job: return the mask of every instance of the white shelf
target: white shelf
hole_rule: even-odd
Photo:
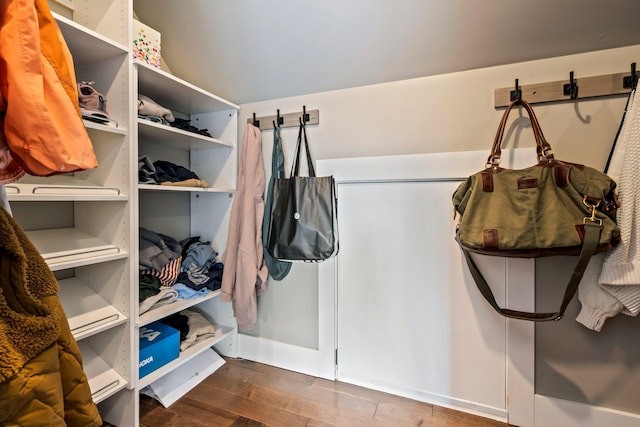
[[[68,320],[71,331],[76,341],[101,332],[121,324],[127,321],[127,317],[121,312],[77,278],[70,278],[59,281],[60,288],[58,294],[60,300]]]
[[[137,66],[138,74],[138,93],[149,97],[159,104],[167,108],[189,114],[207,113],[232,109],[239,110],[239,106],[228,101],[164,71],[153,67],[145,63],[135,59],[133,63]]]
[[[137,118],[139,136],[156,144],[164,145],[164,146],[186,150],[197,149],[206,149],[219,147],[230,148],[234,146],[218,139],[179,129],[144,119]]]
[[[146,394],[155,398],[160,401],[165,408],[167,408],[178,400],[205,379],[226,363],[224,359],[217,354],[215,350],[209,348],[192,358],[188,364],[184,364],[155,381],[146,388],[140,391],[142,394]]]
[[[43,257],[51,270],[54,271],[125,258],[129,255],[118,247],[80,230],[75,228],[61,228],[59,229],[50,229],[25,231],[29,238]]]
[[[213,188],[193,187],[173,186],[167,185],[145,184],[138,184],[138,190],[155,191],[184,192],[214,193],[231,193],[235,192],[235,189],[227,188]]]
[[[126,46],[109,39],[98,33],[80,25],[73,21],[55,13],[52,14],[55,18],[67,44],[76,61],[80,58],[82,62],[93,62],[112,58],[118,56],[123,56],[127,54],[129,50]]]
[[[110,188],[90,185],[54,185],[25,183],[18,181],[5,186],[9,201],[125,201],[129,198],[126,194],[122,194],[118,188]],[[78,184],[78,180],[74,182]]]
[[[94,402],[99,403],[109,397],[121,390],[127,386],[127,381],[121,376],[107,363],[89,347],[81,342],[78,344],[80,348],[83,360],[83,369],[87,377]]]
[[[195,357],[227,337],[233,330],[232,328],[221,326],[223,327],[218,326],[221,333],[213,338],[207,339],[197,343],[180,353],[179,357],[147,375],[141,379],[138,380],[138,387],[139,389],[147,386]]]
[[[127,129],[113,126],[106,124],[102,124],[88,120],[83,119],[84,126],[88,129],[95,130],[103,132],[121,135],[127,135]]]
[[[202,297],[190,299],[179,299],[173,303],[161,306],[150,310],[141,315],[136,323],[136,326],[141,327],[191,307],[216,297],[220,295],[221,291],[219,289],[208,293]]]

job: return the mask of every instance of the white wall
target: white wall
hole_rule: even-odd
[[[579,84],[580,77],[623,72],[640,57],[640,46],[629,47],[429,77],[241,105],[239,134],[243,134],[246,121],[254,112],[257,116],[274,115],[279,108],[282,114],[303,110],[320,109],[320,125],[307,128],[314,158],[319,159],[474,150],[489,149],[502,112],[493,107],[494,89],[513,85],[516,77],[521,85],[566,79],[573,70]],[[622,97],[606,97],[597,99],[534,106],[546,137],[556,152],[556,158],[603,168],[621,118],[626,99]],[[316,348],[318,343],[317,300],[317,267],[312,265],[295,265],[290,275],[281,282],[272,282],[266,294],[259,299],[259,319],[256,325],[248,334],[304,347]],[[578,389],[574,394],[568,387],[570,398],[585,399],[585,393],[580,392],[580,377],[585,375],[579,368],[581,359],[599,364],[598,354],[584,355],[591,350],[585,345],[572,362],[576,369],[565,363],[563,376]],[[298,130],[291,127],[282,131],[287,168],[289,168]],[[618,359],[617,370],[623,362],[628,370],[640,367],[640,344]],[[263,131],[265,169],[270,170],[272,131]],[[564,334],[584,333],[573,319],[565,318]],[[640,324],[628,321],[628,337],[635,337]],[[609,404],[607,393],[597,393],[600,405]],[[562,345],[562,336],[554,341],[555,351]],[[537,350],[537,356],[544,358],[546,353],[544,348]],[[478,158],[478,169],[482,168],[486,158]],[[607,334],[606,326],[601,335]]]

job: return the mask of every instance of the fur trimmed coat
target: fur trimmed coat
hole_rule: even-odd
[[[93,401],[87,378],[83,370],[80,350],[72,335],[64,312],[57,295],[58,283],[43,259],[21,228],[5,210],[0,208],[0,425],[19,426],[79,426],[86,427],[101,426],[102,421],[97,408]]]

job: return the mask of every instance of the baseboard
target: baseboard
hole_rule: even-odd
[[[238,333],[238,357],[273,366],[318,377],[319,376],[319,354],[318,350],[296,346],[264,338],[256,337]]]
[[[507,411],[502,408],[497,408],[437,393],[402,386],[401,384],[388,383],[378,380],[373,381],[363,378],[357,378],[350,376],[339,375],[339,381],[411,399],[479,416],[492,419],[503,422],[507,422]]]
[[[535,427],[600,427],[604,426],[619,427],[636,427],[640,425],[640,414],[636,414],[564,400],[545,396],[535,395]]]

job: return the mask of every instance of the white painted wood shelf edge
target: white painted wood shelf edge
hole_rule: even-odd
[[[229,336],[233,329],[225,326],[217,326],[216,332],[220,331],[220,333],[214,337],[198,342],[181,353],[179,357],[156,370],[150,373],[144,377],[138,380],[137,388],[140,389],[152,383],[182,365]]]
[[[174,314],[191,307],[195,306],[219,296],[221,292],[219,289],[214,291],[211,291],[202,297],[190,299],[179,299],[173,303],[158,307],[159,308],[154,308],[140,315],[138,321],[136,322],[136,326],[140,327]]]
[[[124,323],[127,321],[127,317],[115,307],[90,288],[80,279],[74,277],[59,281],[59,289],[58,296],[65,311],[69,325],[74,338],[78,341]]]
[[[80,342],[79,344],[83,359],[83,368],[87,377],[94,402],[98,403],[113,395],[127,386],[127,381],[121,376],[96,353],[89,347]]]

